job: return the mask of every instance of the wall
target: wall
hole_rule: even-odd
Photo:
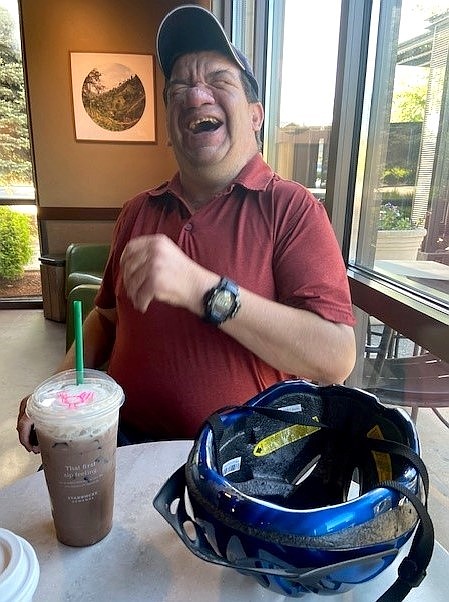
[[[70,52],[105,52],[155,55],[155,38],[158,26],[165,13],[182,2],[170,0],[77,0],[20,0],[31,131],[34,153],[36,191],[41,232],[41,249],[43,253],[63,253],[70,242],[109,241],[114,221],[123,202],[140,191],[170,178],[176,170],[174,157],[167,143],[164,106],[162,101],[163,77],[155,60],[156,128],[156,143],[128,143],[75,141],[70,66]]]

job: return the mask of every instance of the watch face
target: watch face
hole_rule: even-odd
[[[213,301],[212,307],[212,311],[215,316],[220,317],[228,314],[234,302],[234,295],[230,291],[222,290],[217,292]]]

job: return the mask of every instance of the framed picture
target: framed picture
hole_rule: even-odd
[[[154,56],[149,55],[102,53],[70,52],[75,134],[77,140],[126,142],[155,142]]]

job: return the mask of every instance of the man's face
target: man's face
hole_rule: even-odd
[[[258,150],[254,132],[260,130],[263,119],[263,110],[260,103],[248,103],[242,84],[240,70],[236,64],[221,54],[210,51],[182,55],[174,64],[167,92],[167,123],[168,131],[181,171],[191,168],[214,167],[225,174],[237,173]]]

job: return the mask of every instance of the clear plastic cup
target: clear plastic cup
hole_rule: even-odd
[[[58,540],[67,545],[76,546],[89,546],[104,538],[112,528],[115,476],[115,466],[119,409],[124,400],[123,390],[109,375],[99,371],[87,369],[83,371],[83,384],[77,384],[75,369],[58,373],[38,386],[28,400],[26,411],[34,423],[42,457],[42,462],[51,502],[53,519]]]
[[[23,538],[6,529],[0,528],[0,600],[3,602],[31,602],[39,580],[39,564],[34,550],[30,544]]]

